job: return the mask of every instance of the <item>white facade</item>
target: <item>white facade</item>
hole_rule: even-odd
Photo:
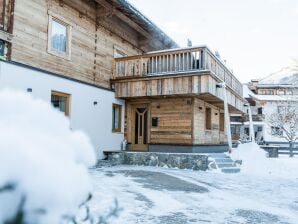
[[[253,115],[258,115],[258,108],[262,108],[262,113],[264,116],[264,120],[262,121],[255,121],[253,122],[255,135],[256,139],[257,142],[261,142],[263,141],[274,144],[284,143],[288,143],[286,139],[285,138],[281,138],[275,135],[272,135],[272,132],[271,127],[266,120],[270,115],[277,112],[279,106],[287,106],[289,102],[284,98],[282,100],[270,101],[264,101],[260,105],[258,101],[257,102],[256,106],[252,106]],[[247,129],[243,132],[245,133],[249,128],[249,122],[245,122],[244,125],[244,129]]]
[[[114,92],[96,87],[86,84],[57,76],[44,72],[39,71],[22,66],[5,62],[0,62],[0,89],[9,88],[27,92],[28,88],[32,89],[31,94],[35,97],[50,103],[51,101],[51,91],[57,91],[70,94],[70,117],[69,115],[71,129],[79,129],[84,131],[90,138],[99,158],[103,158],[103,150],[120,150],[122,141],[124,137],[123,133],[124,109],[124,100],[115,99]],[[121,133],[112,133],[112,107],[113,103],[122,105],[122,118]],[[97,101],[97,105],[93,104]]]

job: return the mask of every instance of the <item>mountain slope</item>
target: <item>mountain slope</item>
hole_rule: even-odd
[[[258,82],[261,84],[291,84],[298,85],[298,63],[294,64],[296,65],[293,65],[286,67],[283,68],[279,71],[271,74],[263,79],[262,79]]]

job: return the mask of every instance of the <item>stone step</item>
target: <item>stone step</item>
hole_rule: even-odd
[[[209,156],[215,159],[219,159],[230,158],[229,156],[223,153],[218,153],[214,154],[209,154]]]
[[[217,163],[217,167],[220,168],[226,168],[235,167],[237,166],[233,163]]]
[[[240,168],[234,167],[230,168],[224,168],[220,170],[224,173],[239,173],[240,172]]]
[[[234,161],[230,158],[214,158],[215,162],[218,163],[233,163]]]

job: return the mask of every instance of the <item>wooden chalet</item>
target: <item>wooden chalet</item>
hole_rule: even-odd
[[[223,63],[206,47],[178,48],[177,44],[153,23],[125,0],[0,0],[0,54],[3,72],[7,71],[0,82],[5,83],[4,87],[24,89],[38,97],[48,100],[70,118],[71,124],[87,132],[91,138],[93,144],[99,151],[120,149],[121,142],[126,139],[131,150],[137,150],[195,152],[200,148],[226,146],[226,139],[224,134],[223,91],[217,84],[226,82],[229,107],[230,111],[243,112],[242,85]],[[107,100],[94,100],[95,96],[105,96]],[[94,113],[94,106],[99,104],[98,115]],[[64,106],[58,105],[63,100]],[[92,102],[86,106],[85,101]],[[106,137],[100,138],[98,133]]]
[[[115,59],[114,75],[112,81],[114,84],[116,97],[126,100],[125,125],[126,123],[125,136],[131,146],[131,150],[146,150],[157,151],[164,150],[201,152],[207,151],[210,145],[217,147],[226,144],[226,141],[224,132],[223,89],[219,87],[219,83],[225,82],[227,86],[227,95],[230,112],[243,113],[242,85],[224,64],[206,46],[200,47],[183,48],[151,52],[140,55],[119,58]]]

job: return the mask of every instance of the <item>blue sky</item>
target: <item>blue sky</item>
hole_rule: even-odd
[[[186,46],[187,38],[191,39],[194,45],[208,45],[213,51],[218,50],[222,59],[226,60],[229,67],[233,69],[234,73],[241,81],[246,82],[253,78],[261,78],[279,70],[283,67],[290,65],[293,61],[298,59],[298,0],[128,0],[144,14],[161,28],[181,46]]]

